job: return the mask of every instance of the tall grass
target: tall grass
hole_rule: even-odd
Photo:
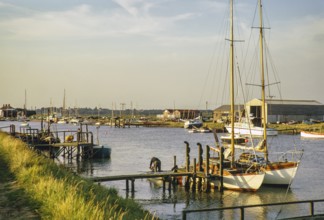
[[[130,199],[124,199],[119,197],[115,189],[110,189],[97,185],[90,181],[82,178],[72,173],[63,167],[60,167],[49,159],[37,154],[22,142],[4,133],[0,133],[0,153],[7,163],[11,173],[15,176],[17,183],[27,194],[30,198],[39,204],[39,213],[42,219],[136,219],[156,219],[150,213],[142,209],[140,205]]]

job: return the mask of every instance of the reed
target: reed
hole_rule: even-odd
[[[4,133],[0,133],[0,149],[1,159],[5,161],[8,165],[9,170],[15,177],[17,184],[38,207],[38,212],[42,219],[157,219],[147,211],[143,210],[141,206],[133,200],[119,197],[115,189],[110,189],[97,185],[90,181],[78,176],[64,168],[57,165],[53,161],[35,153],[24,143]]]

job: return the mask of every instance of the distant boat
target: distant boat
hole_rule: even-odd
[[[315,132],[301,131],[300,134],[302,138],[313,138],[320,139],[324,139],[324,133],[322,132]]]
[[[66,121],[64,119],[60,119],[57,123],[58,124],[66,124]]]
[[[234,144],[245,144],[247,141],[248,140],[244,137],[239,135],[235,135],[234,138]],[[223,143],[227,144],[231,144],[231,136],[221,136],[220,138],[222,142]]]
[[[203,123],[200,117],[200,116],[198,117],[193,119],[187,120],[186,120],[184,124],[184,128],[189,129],[195,128],[199,128],[203,126]]]
[[[77,119],[71,119],[69,122],[70,124],[77,125],[79,124],[79,120]]]
[[[234,134],[246,135],[259,136],[263,136],[264,132],[264,128],[261,126],[255,126],[252,122],[242,121],[243,122],[238,122],[234,123]],[[266,128],[267,136],[276,136],[278,135],[278,131],[276,129],[270,128]],[[232,133],[232,129],[230,125],[226,126],[225,126],[228,133]]]
[[[207,127],[203,127],[199,128],[193,127],[193,128],[188,130],[189,133],[211,133],[212,131],[211,129]]]

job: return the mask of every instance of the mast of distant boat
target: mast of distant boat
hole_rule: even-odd
[[[266,113],[265,96],[265,86],[264,67],[264,54],[263,43],[264,39],[263,34],[263,23],[262,6],[262,2],[263,1],[259,0],[259,6],[260,28],[259,26],[260,34],[259,38],[260,44],[260,57],[261,85],[261,90],[262,108],[262,112],[263,118],[262,116],[263,130],[263,139],[264,143],[263,143],[265,159],[268,163],[268,156],[267,137],[267,117]]]

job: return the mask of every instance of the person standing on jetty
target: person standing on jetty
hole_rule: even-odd
[[[150,169],[154,172],[161,172],[161,163],[160,159],[156,158],[157,157],[152,157],[151,161],[150,162]]]

